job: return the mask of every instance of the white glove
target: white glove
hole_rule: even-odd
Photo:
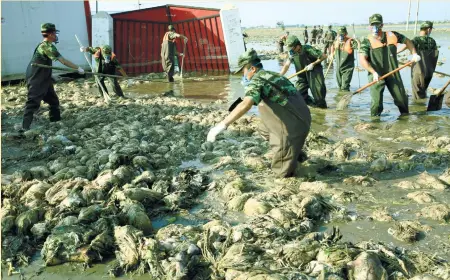
[[[185,43],[189,42],[188,41],[188,38],[186,36],[184,39]]]
[[[309,71],[313,70],[314,66],[314,64],[312,63],[308,65],[304,68],[308,71]]]
[[[185,55],[182,53],[179,54],[181,57]]]
[[[80,46],[80,52],[85,52],[86,50],[86,48],[82,46],[81,48]]]
[[[378,81],[379,80],[379,76],[377,72],[376,72],[374,73],[373,74],[373,81]]]
[[[412,57],[411,61],[416,62],[416,63],[420,61],[421,59],[421,57],[417,54],[413,54]]]
[[[220,123],[219,124],[210,129],[210,130],[207,136],[207,141],[210,142],[214,142],[216,140],[216,136],[227,128],[224,124]]]
[[[77,67],[79,68],[77,69],[79,74],[84,74],[85,73],[84,69],[81,68],[81,67]]]

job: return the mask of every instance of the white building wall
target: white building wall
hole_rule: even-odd
[[[2,30],[1,35],[1,72],[2,80],[24,78],[26,69],[36,47],[42,40],[42,36],[40,32],[40,24],[48,22],[54,23],[60,32],[59,37],[59,42],[56,46],[61,55],[76,64],[87,68],[88,66],[83,54],[79,50],[79,45],[74,36],[76,34],[83,43],[88,41],[88,37],[84,5],[83,1],[1,1],[2,8],[1,13],[2,21],[1,26]],[[63,66],[58,62],[54,62],[55,66]]]
[[[243,38],[241,29],[240,18],[239,10],[233,6],[229,6],[221,9],[220,14],[224,36],[228,59],[230,67],[230,71],[233,72],[237,70],[239,56],[245,51]]]

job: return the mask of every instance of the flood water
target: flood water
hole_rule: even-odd
[[[328,110],[312,108],[313,130],[326,133],[327,137],[336,141],[349,137],[357,137],[370,145],[373,149],[388,153],[407,147],[420,150],[425,145],[406,138],[399,140],[399,136],[414,134],[416,128],[436,126],[435,136],[449,135],[450,130],[449,107],[444,104],[442,110],[433,112],[426,112],[426,104],[413,104],[410,97],[410,115],[401,117],[387,88],[384,93],[384,111],[381,118],[374,119],[370,117],[370,99],[369,90],[365,90],[361,94],[354,96],[348,110],[339,112],[334,109],[341,96],[339,96],[332,67],[326,78]],[[434,229],[415,244],[408,244],[394,239],[387,231],[392,224],[366,220],[374,209],[380,207],[388,207],[396,219],[403,220],[408,219],[415,220],[419,205],[406,199],[406,194],[410,191],[391,187],[396,183],[405,179],[412,180],[423,169],[409,172],[399,173],[387,173],[375,178],[378,182],[370,187],[355,187],[350,190],[362,195],[367,200],[346,205],[347,209],[356,213],[359,218],[351,222],[336,222],[321,225],[320,230],[324,230],[333,225],[339,225],[345,240],[354,242],[371,239],[395,244],[402,247],[421,250],[432,253],[437,251],[440,256],[450,260],[449,234],[450,224],[419,219],[425,224],[430,226]],[[174,95],[204,102],[219,100],[225,100],[224,108],[244,94],[240,75],[229,75],[178,79],[173,84],[163,83],[149,83],[139,84],[125,90],[125,94],[137,95],[158,95],[172,90]],[[83,271],[81,264],[67,264],[43,269],[39,254],[35,254],[32,265],[22,269],[27,279],[96,279],[107,277],[108,264],[98,264]],[[444,32],[436,32],[433,36],[440,46],[439,61],[444,62],[435,70],[450,74],[450,64],[446,62],[450,54],[450,36]],[[190,224],[203,223],[199,206],[183,217],[178,217],[173,223]],[[354,71],[351,87],[352,92],[367,83],[367,72]],[[253,42],[246,44],[248,48],[252,47],[258,50],[275,50],[275,44]],[[264,60],[263,64],[265,69],[280,72],[282,63],[277,60]],[[408,67],[400,72],[407,92],[411,94],[411,84],[410,71]],[[441,202],[450,202],[450,192],[429,190]],[[373,124],[376,130],[364,132],[357,131],[354,126],[362,122]],[[435,76],[429,87],[440,88],[448,81],[448,77],[440,78]],[[348,188],[342,182],[342,178],[337,178],[330,175],[329,181],[337,188]],[[164,216],[153,222],[155,228],[162,227],[169,223]],[[197,166],[201,168],[209,168],[197,160],[184,163],[184,166]],[[231,222],[239,222],[242,218],[241,214],[226,218]],[[148,279],[148,276],[134,276],[128,275],[123,278]],[[248,114],[258,114],[257,108],[253,107]],[[295,70],[292,65],[286,75],[294,74]],[[426,170],[431,173],[438,174],[443,170]],[[20,275],[14,275],[9,279],[22,279]],[[207,203],[215,198],[208,197],[203,203]],[[358,32],[363,32],[364,28],[359,28]],[[6,276],[3,268],[1,276]]]

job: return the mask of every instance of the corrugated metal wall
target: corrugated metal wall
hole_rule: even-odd
[[[186,46],[183,72],[190,72],[194,71],[203,73],[218,72],[228,72],[229,68],[219,10],[179,6],[164,6],[122,13],[112,15],[114,22],[114,50],[126,72],[136,74],[154,72],[162,72],[161,59],[160,55],[162,39],[167,29],[168,24],[174,25],[176,32],[187,36],[189,40]],[[178,52],[183,52],[184,42],[178,39],[176,43]]]

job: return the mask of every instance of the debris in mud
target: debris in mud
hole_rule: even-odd
[[[345,178],[343,181],[343,183],[351,185],[360,185],[364,187],[367,187],[372,185],[377,182],[376,181],[376,180],[368,176],[351,176],[353,177]]]
[[[420,213],[418,213],[419,216],[423,216],[423,217],[438,221],[443,221],[447,222],[450,221],[450,207],[446,204],[435,204],[421,209]]]
[[[410,193],[407,195],[407,199],[408,198],[415,201],[420,204],[423,204],[435,202],[436,200],[434,196],[428,192],[422,191],[418,191],[416,192]]]
[[[378,209],[374,211],[373,210],[372,218],[378,221],[385,222],[390,222],[394,220],[392,216],[388,211],[386,207]]]
[[[416,222],[408,221],[399,221],[401,222],[396,222],[393,227],[388,229],[388,233],[392,235],[397,239],[402,241],[411,243],[417,241],[419,237],[419,234],[421,230],[421,226],[420,223]]]

